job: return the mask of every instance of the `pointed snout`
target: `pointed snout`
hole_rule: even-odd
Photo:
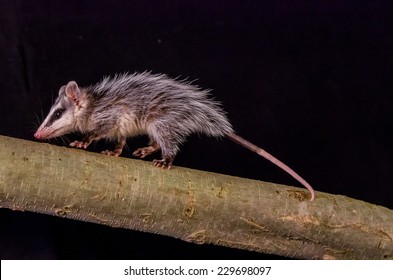
[[[42,133],[38,130],[34,133],[34,137],[38,140],[42,139]]]
[[[46,129],[41,127],[40,126],[34,134],[35,139],[40,140],[42,140],[47,139],[48,135],[48,133],[47,129]]]

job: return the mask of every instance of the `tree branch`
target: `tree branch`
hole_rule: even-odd
[[[42,213],[74,219],[170,236],[198,244],[209,243],[248,250],[306,259],[393,259],[393,210],[346,197],[317,192],[315,202],[310,202],[307,190],[276,184],[176,167],[169,171],[161,170],[144,161],[110,157],[105,155],[12,138],[0,136],[0,207]]]

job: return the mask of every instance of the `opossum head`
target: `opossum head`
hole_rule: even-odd
[[[70,133],[75,132],[77,123],[78,112],[83,108],[81,100],[84,98],[85,93],[81,93],[81,92],[76,82],[72,81],[66,85],[62,86],[59,91],[59,94],[55,102],[52,106],[47,116],[34,135],[35,139],[47,139],[61,136]]]

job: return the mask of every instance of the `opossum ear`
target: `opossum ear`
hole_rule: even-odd
[[[63,85],[59,90],[59,94],[58,92],[59,96],[63,94],[65,91],[66,85]]]
[[[65,92],[68,98],[69,98],[74,101],[74,102],[78,104],[79,103],[80,91],[78,86],[76,82],[74,81],[69,81],[65,88]]]

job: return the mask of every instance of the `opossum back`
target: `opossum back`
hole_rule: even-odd
[[[138,117],[140,121],[157,121],[171,129],[176,129],[178,133],[186,135],[194,132],[201,133],[205,133],[211,136],[223,136],[233,132],[232,127],[219,103],[210,97],[210,91],[202,89],[195,85],[185,80],[170,79],[166,74],[152,74],[148,71],[143,73],[125,74],[116,75],[112,78],[107,76],[100,82],[90,87],[89,90],[96,99],[99,100],[100,106],[106,107],[110,104],[128,106],[133,110]]]

